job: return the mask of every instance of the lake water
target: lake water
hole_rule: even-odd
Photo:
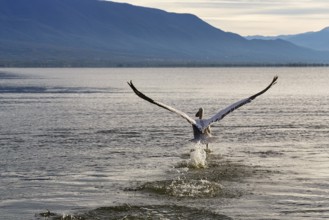
[[[55,219],[79,217],[83,219],[287,219],[329,219],[329,68],[154,68],[42,69],[0,69],[0,219],[44,219],[40,213],[47,214],[48,209]],[[197,147],[191,142],[192,128],[185,120],[174,114],[142,100],[133,93],[126,82],[131,79],[139,89],[151,97],[194,116],[199,107],[205,107],[205,116],[210,116],[233,102],[254,94],[267,86],[275,75],[279,76],[278,83],[265,94],[227,116],[211,128],[218,141],[210,144],[211,153],[207,157],[207,167],[198,169],[189,167],[190,151]]]

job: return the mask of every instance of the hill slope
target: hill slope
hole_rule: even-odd
[[[329,51],[329,27],[327,27],[319,31],[313,32],[309,32],[293,35],[283,35],[267,37],[259,36],[250,36],[246,38],[248,39],[260,39],[267,40],[272,39],[270,40],[276,39],[280,39],[288,41],[296,45],[316,50],[325,51]]]
[[[280,40],[265,41],[259,40],[247,40],[236,34],[225,32],[209,25],[194,15],[170,13],[161,10],[105,1],[87,0],[0,0],[0,65],[120,65],[181,65],[194,63],[201,64],[246,64],[306,62],[311,63],[329,62],[329,54],[317,52],[298,47],[290,43]]]
[[[316,32],[309,32],[301,34],[287,36],[282,39],[284,39],[298,45],[309,48],[317,50],[324,50],[329,51],[329,27],[328,27]]]

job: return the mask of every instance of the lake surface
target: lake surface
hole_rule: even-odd
[[[0,69],[0,219],[44,219],[40,213],[47,214],[48,209],[55,219],[79,217],[86,219],[119,219],[125,217],[129,219],[287,219],[329,219],[329,68],[155,68],[41,69]],[[126,82],[132,80],[141,91],[153,98],[194,116],[199,107],[204,107],[206,117],[234,102],[254,94],[267,86],[275,75],[279,76],[278,83],[265,94],[230,114],[211,128],[217,140],[209,145],[212,152],[207,156],[207,167],[198,169],[189,166],[190,151],[199,146],[191,142],[192,128],[185,120],[176,115],[140,99],[131,90]]]

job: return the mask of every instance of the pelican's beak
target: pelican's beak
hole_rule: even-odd
[[[195,117],[199,117],[200,115],[200,110],[196,113]]]

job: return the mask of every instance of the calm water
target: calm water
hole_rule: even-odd
[[[107,216],[114,218],[194,219],[329,219],[329,68],[185,68],[133,69],[0,69],[0,219],[45,219],[38,214],[49,210],[58,217],[74,215],[89,219]],[[203,169],[194,169],[187,166],[190,150],[196,146],[189,141],[192,137],[192,128],[184,119],[148,103],[134,95],[125,82],[132,79],[137,87],[153,98],[173,106],[191,115],[195,114],[199,107],[204,107],[206,116],[210,116],[233,102],[249,96],[262,89],[269,83],[274,75],[280,76],[277,85],[251,103],[232,113],[219,123],[213,126],[212,131],[219,141],[210,145],[212,152],[207,159],[208,167]]]

